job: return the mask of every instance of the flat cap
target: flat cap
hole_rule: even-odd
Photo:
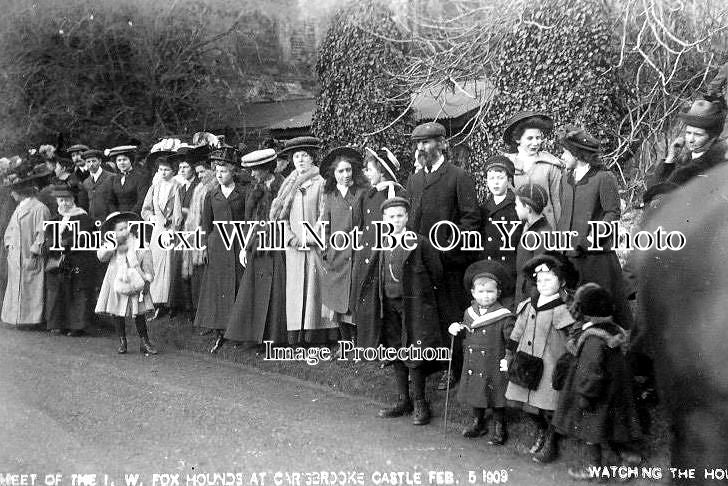
[[[411,134],[411,139],[415,141],[433,139],[446,136],[446,131],[444,126],[439,123],[435,122],[427,122],[416,127]]]
[[[509,177],[513,177],[515,173],[515,167],[512,161],[507,157],[503,155],[495,155],[490,157],[486,161],[485,166],[485,170],[486,174],[491,169],[499,168],[505,171]]]
[[[539,214],[542,213],[548,202],[548,195],[546,190],[543,186],[536,184],[528,183],[516,188],[515,195],[525,204],[527,204],[532,207],[535,212]]]
[[[385,200],[381,205],[380,208],[383,213],[387,209],[393,207],[405,207],[406,210],[409,211],[411,206],[410,202],[405,198],[397,196]]]
[[[103,159],[104,153],[103,155],[103,151],[95,149],[90,149],[88,150],[87,150],[82,153],[82,157],[83,159],[94,158]]]
[[[77,145],[73,145],[66,150],[67,153],[72,154],[70,153],[80,152],[84,152],[89,150],[89,147],[85,145],[81,144],[75,144]]]
[[[247,154],[242,157],[241,166],[245,168],[255,168],[277,160],[277,152],[272,148],[253,151]]]

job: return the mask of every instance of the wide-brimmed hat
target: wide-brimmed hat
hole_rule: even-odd
[[[82,154],[82,158],[85,160],[89,158],[97,158],[101,161],[103,159],[104,155],[103,151],[95,149],[91,149],[84,151]]]
[[[81,144],[76,144],[66,149],[66,153],[71,154],[77,152],[84,152],[89,150],[89,147],[85,145]]]
[[[546,270],[553,271],[560,279],[564,281],[567,288],[574,289],[579,281],[579,274],[577,270],[568,258],[561,254],[550,252],[546,252],[527,261],[521,270],[524,275],[527,279],[535,280],[535,272]]]
[[[51,175],[54,172],[44,163],[34,165],[29,162],[26,162],[15,168],[8,176],[7,179],[8,184],[11,188],[20,189],[24,187],[28,187]]]
[[[113,159],[119,155],[131,155],[136,154],[138,150],[138,146],[134,145],[122,145],[107,149],[106,154],[108,158]]]
[[[377,151],[369,147],[366,147],[367,152],[376,159],[379,163],[387,172],[391,177],[393,181],[397,181],[396,171],[401,170],[401,166],[395,155],[387,148],[383,147]]]
[[[74,197],[74,195],[70,189],[66,184],[56,184],[51,187],[51,197]]]
[[[558,138],[559,144],[568,150],[573,149],[581,150],[586,152],[595,153],[599,153],[601,150],[601,142],[595,137],[590,134],[582,127],[566,126],[559,130]]]
[[[501,290],[501,297],[507,297],[512,296],[515,291],[515,283],[509,271],[501,264],[495,261],[489,260],[480,260],[470,265],[465,272],[463,282],[465,289],[472,289],[473,281],[480,277],[487,277],[497,281]]]
[[[513,139],[513,132],[519,127],[524,126],[530,128],[538,128],[547,132],[550,132],[553,128],[554,124],[553,119],[544,113],[532,111],[522,111],[514,115],[506,121],[506,127],[503,133],[503,139],[506,145],[512,146],[516,143]]]
[[[277,153],[275,149],[271,148],[256,150],[245,155],[241,159],[241,166],[248,169],[275,168],[277,159]]]
[[[323,159],[320,165],[320,173],[325,176],[331,165],[337,158],[342,157],[346,158],[354,164],[361,166],[362,165],[363,157],[361,153],[357,148],[350,146],[341,146],[333,149],[328,152]]]
[[[101,226],[101,230],[102,234],[113,230],[113,226],[118,222],[125,221],[141,221],[141,217],[136,213],[129,211],[116,211],[108,215],[105,220]]]
[[[712,132],[721,131],[726,117],[726,113],[724,105],[719,101],[711,101],[700,99],[694,101],[688,110],[682,111],[678,114],[679,118],[684,121],[687,125],[703,129]]]
[[[322,149],[322,142],[320,138],[309,136],[301,136],[303,137],[298,137],[285,141],[281,153],[292,154],[298,150],[316,151]]]

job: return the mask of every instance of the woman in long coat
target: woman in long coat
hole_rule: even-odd
[[[43,322],[45,273],[42,252],[45,241],[44,221],[51,219],[50,210],[35,197],[37,190],[35,184],[38,179],[48,176],[47,172],[33,174],[31,169],[25,167],[18,172],[26,172],[11,185],[12,196],[18,203],[4,234],[4,244],[7,250],[8,274],[8,281],[2,308],[2,322],[15,325],[38,324]]]
[[[356,207],[361,205],[361,200],[368,187],[361,168],[362,156],[356,149],[349,147],[339,147],[329,152],[320,165],[326,180],[324,188],[324,208],[319,221],[327,224],[326,233],[327,248],[324,253],[324,274],[322,280],[322,298],[324,306],[334,312],[333,320],[338,323],[342,340],[352,341],[356,340],[356,324],[353,320],[350,305],[350,300],[354,251],[350,245],[338,251],[330,243],[330,236],[336,232],[350,233],[354,227],[353,216]]]
[[[545,135],[553,129],[553,122],[551,118],[541,113],[524,111],[517,113],[508,121],[503,136],[504,142],[511,149],[511,153],[503,154],[513,162],[515,168],[514,183],[514,189],[528,183],[540,185],[546,189],[548,194],[548,202],[543,212],[551,228],[555,227],[561,213],[560,199],[560,189],[563,164],[557,157],[541,149]]]
[[[63,258],[57,270],[46,272],[45,314],[47,329],[59,334],[65,332],[70,336],[82,335],[84,330],[90,324],[91,314],[90,300],[94,282],[92,276],[95,257],[93,252],[73,248],[73,234],[71,224],[77,224],[78,230],[92,233],[95,229],[92,221],[85,210],[75,205],[73,190],[63,185],[55,187],[52,194],[56,199],[59,214],[53,220],[65,223],[56,227],[47,228],[49,260]],[[49,248],[54,244],[53,236],[57,230],[60,234],[61,251]]]
[[[215,221],[244,221],[245,209],[246,189],[236,182],[233,177],[233,171],[237,161],[237,151],[231,147],[224,147],[212,153],[211,158],[216,164],[216,177],[220,185],[208,192],[205,199],[201,224],[206,236],[207,254],[208,263],[203,279],[194,326],[216,330],[216,341],[210,352],[216,352],[224,342],[224,333],[226,329],[230,312],[234,305],[239,283],[244,270],[239,261],[241,243],[238,238],[232,238],[231,248],[226,248],[221,233],[213,223]],[[228,234],[232,235],[234,230],[231,224],[224,224]]]
[[[161,238],[162,247],[158,240],[161,233],[174,230],[179,227],[182,221],[181,203],[179,197],[179,184],[174,178],[174,163],[167,157],[159,157],[157,161],[158,168],[156,181],[148,190],[142,206],[141,216],[146,221],[153,223],[150,246],[152,258],[154,265],[154,279],[150,286],[150,293],[157,309],[168,304],[172,271],[171,262],[173,249],[169,249],[169,246],[174,244],[174,237]]]
[[[358,317],[363,300],[358,295],[370,267],[374,262],[372,255],[372,248],[376,242],[374,221],[382,221],[381,205],[387,199],[394,197],[406,197],[406,190],[397,181],[396,171],[400,170],[400,164],[394,155],[388,149],[384,148],[377,151],[367,147],[364,161],[365,165],[364,173],[369,180],[371,186],[363,195],[358,205],[354,207],[353,222],[354,226],[362,232],[361,241],[362,249],[354,252],[354,261],[352,273],[352,284],[350,306],[353,316],[353,322],[357,323],[357,337],[358,345],[362,347],[376,347],[381,341],[381,328],[364,325]]]
[[[295,169],[284,181],[271,207],[270,220],[284,222],[284,243],[286,247],[286,305],[287,325],[290,343],[329,343],[337,340],[338,330],[336,324],[327,319],[322,321],[321,278],[321,256],[312,236],[304,229],[303,222],[307,222],[314,227],[323,209],[323,195],[324,182],[315,163],[317,152],[320,148],[321,141],[314,137],[299,137],[285,142],[284,151],[290,154]],[[308,249],[301,248],[304,242],[308,245]]]
[[[4,235],[16,206],[16,200],[12,197],[10,188],[4,185],[0,187],[0,234]],[[8,278],[8,272],[7,249],[5,245],[0,246],[0,302],[3,302]]]
[[[272,235],[271,225],[262,226],[257,225],[244,250],[243,257],[246,266],[234,306],[229,318],[225,339],[259,346],[264,340],[271,341],[276,345],[283,345],[287,343],[287,327],[285,311],[285,258],[283,252],[259,249],[264,243],[257,234],[262,231],[268,236]],[[271,204],[283,181],[283,177],[273,172],[276,167],[276,153],[274,149],[265,149],[252,152],[243,157],[242,167],[251,169],[255,182],[249,191],[246,201],[246,221],[268,221]]]

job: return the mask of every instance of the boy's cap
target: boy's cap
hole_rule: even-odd
[[[515,171],[515,167],[512,161],[507,157],[503,155],[496,155],[491,157],[486,160],[485,169],[485,173],[492,169],[499,168],[505,171],[510,178],[514,177]]]
[[[510,274],[503,265],[495,261],[484,259],[471,264],[465,271],[463,282],[466,289],[471,289],[475,280],[480,277],[486,277],[497,281],[501,290],[501,297],[508,297],[514,294],[515,290],[515,283]]]
[[[528,183],[517,188],[515,194],[525,204],[529,205],[537,214],[541,214],[548,202],[548,195],[546,189],[540,185]]]
[[[392,198],[387,199],[381,204],[380,208],[382,213],[387,209],[393,207],[404,207],[409,212],[411,205],[409,201],[405,198],[397,196]]]

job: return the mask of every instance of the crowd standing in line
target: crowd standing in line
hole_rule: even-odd
[[[502,446],[508,439],[506,408],[519,408],[537,424],[531,452],[538,463],[556,460],[560,436],[571,436],[588,444],[590,466],[602,464],[604,445],[611,445],[627,463],[639,463],[640,414],[627,353],[633,318],[627,300],[631,293],[610,240],[594,241],[589,221],[619,221],[621,213],[616,177],[600,163],[600,141],[582,128],[567,126],[557,132],[559,158],[542,149],[555,124],[545,113],[515,113],[504,129],[504,140],[512,152],[491,157],[484,164],[489,197],[479,206],[473,176],[450,162],[445,128],[437,122],[423,123],[412,132],[415,171],[400,182],[402,164],[386,147],[337,147],[322,156],[322,141],[312,136],[289,139],[280,151],[268,148],[243,155],[210,134],[196,135],[190,145],[168,138],[159,143],[144,160],[136,161],[137,146],[118,146],[104,152],[79,144],[0,164],[4,184],[0,191],[0,228],[4,235],[0,266],[2,321],[12,325],[44,325],[54,334],[82,335],[96,316],[109,316],[119,337],[118,354],[127,353],[126,318],[134,319],[142,354],[155,354],[146,325],[163,313],[187,313],[202,334],[213,334],[213,354],[227,342],[258,347],[267,339],[277,345],[330,345],[342,339],[364,347],[441,347],[453,342],[452,373],[442,372],[438,389],[448,389],[459,381],[458,400],[472,408],[472,422],[462,433],[472,439],[489,433],[488,443]],[[727,112],[720,102],[699,100],[679,116],[687,123],[683,135],[673,142],[644,198],[650,208],[674,189],[726,160],[726,146],[718,137]],[[384,419],[412,414],[414,425],[426,425],[432,418],[424,382],[429,374],[442,371],[441,363],[415,358],[392,362],[398,402],[378,412]],[[544,245],[505,249],[498,224],[521,221],[513,239],[517,243],[522,232],[576,231],[577,237],[572,251],[546,252]],[[327,239],[333,232],[360,229],[362,250],[326,248],[320,252],[302,222],[324,230]],[[429,237],[444,245],[458,237],[448,225],[430,234],[436,223],[447,220],[461,231],[476,231],[483,235],[484,251],[436,250]],[[105,246],[94,253],[74,248],[73,229],[91,232],[98,227],[115,235],[117,246]],[[180,241],[157,241],[158,234],[170,230],[203,231],[206,248],[175,252],[165,248]],[[377,221],[390,222],[398,247],[374,250]],[[234,221],[257,221],[247,243],[232,237],[232,248],[226,248],[225,234],[234,235]],[[285,251],[267,250],[263,243],[276,232],[266,221],[281,222]],[[409,229],[417,235],[413,249],[404,245]],[[147,233],[129,223],[142,220],[152,223]],[[587,468],[569,470],[575,478],[588,479]],[[58,235],[44,226],[47,221],[59,221]],[[237,174],[240,166],[251,174]]]

